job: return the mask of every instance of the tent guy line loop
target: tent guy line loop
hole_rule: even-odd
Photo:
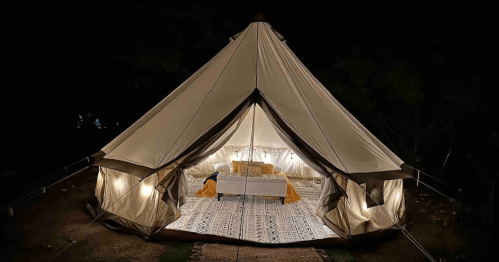
[[[440,180],[435,177],[428,174],[418,169],[416,169],[418,172],[418,181],[419,179],[419,173],[421,173],[441,183],[449,187],[450,188],[459,192],[463,191],[462,190],[461,188],[456,189],[456,188],[452,186],[447,183]]]
[[[51,261],[65,250],[71,245],[76,243],[76,238],[91,224],[96,221],[99,217],[108,212],[108,211],[103,209],[103,211],[84,227],[79,230],[74,236],[73,238],[70,237],[63,242],[53,251],[52,251],[50,255],[54,253],[66,242],[70,242],[67,246],[47,261]],[[115,201],[110,205],[108,209],[110,208],[121,199],[130,192],[139,184],[143,181],[145,177],[141,179],[136,184],[127,191]]]
[[[424,248],[405,228],[405,226],[401,226],[386,210],[383,205],[381,205],[368,193],[366,189],[361,186],[357,183],[353,183],[355,184],[362,189],[364,193],[368,195],[377,205],[378,207],[384,211],[401,230],[404,235],[424,254],[429,260],[433,262],[437,262]]]

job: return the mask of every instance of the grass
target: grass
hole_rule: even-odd
[[[182,262],[189,261],[192,253],[192,248],[193,244],[189,242],[177,241],[178,242],[173,242],[169,245],[167,247],[167,251],[162,255],[161,256],[159,260],[161,262]]]

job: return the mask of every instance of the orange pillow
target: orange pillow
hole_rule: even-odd
[[[275,167],[271,164],[264,164],[264,167],[263,174],[273,174],[274,168]]]
[[[233,173],[238,173],[239,167],[239,165],[242,163],[239,161],[232,161],[233,169]]]
[[[248,171],[248,164],[244,163],[241,163],[239,167],[239,173],[243,175],[247,175],[246,174],[250,177],[261,177],[262,174],[264,169],[263,166],[263,164],[251,164]]]

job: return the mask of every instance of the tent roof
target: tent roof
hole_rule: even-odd
[[[264,111],[257,111],[258,119],[273,112],[273,129],[279,125],[286,130],[283,134],[294,138],[287,141],[297,146],[297,140],[301,141],[300,147],[306,147],[321,159],[323,164],[343,174],[360,174],[367,177],[370,173],[401,170],[402,161],[377,139],[350,114],[303,65],[267,22],[253,22],[210,61],[140,119],[102,149],[109,167],[115,167],[120,164],[133,165],[139,168],[156,169],[173,162],[189,153],[185,151],[196,143],[237,108],[241,106],[255,94],[267,105]],[[262,136],[261,144],[277,141],[272,135]],[[257,132],[267,132],[270,122],[262,120],[263,129]],[[244,121],[239,129],[249,129]],[[239,134],[232,137],[235,142],[240,138]]]
[[[242,122],[240,127],[233,135],[226,145],[229,146],[246,146],[250,145],[251,139],[251,134],[253,122],[253,115],[255,111],[254,143],[252,144],[255,146],[281,148],[286,148],[288,147],[285,142],[281,139],[275,130],[268,118],[265,114],[261,107],[255,104],[255,110],[250,109],[247,115]]]

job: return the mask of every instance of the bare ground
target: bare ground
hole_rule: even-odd
[[[86,209],[86,203],[93,199],[96,173],[88,170],[51,188],[44,194],[15,208],[14,218],[7,217],[3,225],[3,245],[0,251],[0,261],[47,261],[68,244],[65,240],[87,225],[93,218]],[[422,188],[411,185],[409,180],[406,192],[407,220],[407,229],[426,249],[438,261],[483,261],[488,253],[489,244],[480,226],[474,224],[474,218],[445,199],[441,198]],[[53,261],[161,261],[186,260],[185,252],[195,241],[235,243],[234,240],[217,237],[164,230],[147,241],[138,235],[114,231],[97,222],[93,222],[75,238],[76,242],[59,254]],[[429,261],[400,231],[393,231],[346,243],[340,243],[325,240],[297,244],[324,248],[334,261]],[[167,256],[177,252],[179,256]],[[63,246],[54,252],[62,242]]]

